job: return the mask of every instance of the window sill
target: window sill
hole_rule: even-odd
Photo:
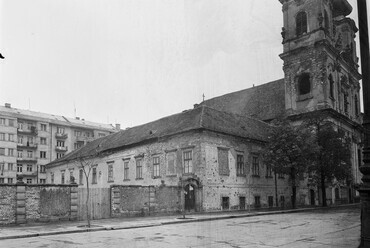
[[[298,95],[297,97],[297,101],[304,101],[310,99],[314,98],[313,97],[311,92],[309,92],[309,93],[301,95]]]
[[[160,176],[153,176],[152,179],[160,179],[162,177]]]
[[[115,182],[113,181],[115,180],[109,180],[106,182],[111,183]]]
[[[145,180],[142,178],[137,178],[134,180]]]
[[[124,182],[129,181],[131,180],[129,179],[123,179]]]

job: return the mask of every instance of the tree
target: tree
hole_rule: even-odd
[[[310,162],[310,155],[315,150],[312,135],[305,129],[300,126],[295,126],[285,119],[280,119],[273,122],[273,127],[269,132],[267,145],[264,150],[263,157],[264,163],[271,165],[275,175],[275,193],[277,199],[277,189],[276,174],[284,174],[289,176],[289,180],[292,188],[292,208],[296,208],[296,196],[297,184],[299,184],[299,179],[306,171],[307,167]]]
[[[305,121],[305,124],[315,136],[315,141],[318,148],[315,155],[313,157],[313,161],[308,168],[309,173],[312,175],[313,183],[321,187],[322,197],[322,206],[327,206],[326,199],[326,185],[331,184],[336,180],[339,182],[346,182],[351,181],[352,176],[351,169],[351,162],[350,139],[338,128],[336,132],[334,123],[328,120],[327,116],[320,112],[311,114]]]

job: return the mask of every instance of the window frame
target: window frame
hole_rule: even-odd
[[[260,165],[259,156],[257,155],[252,155],[252,176],[255,177],[260,177]]]
[[[107,162],[107,170],[108,182],[114,182],[114,168],[113,166],[114,162]]]
[[[152,168],[153,172],[153,178],[159,178],[160,176],[160,158],[159,156],[155,156],[152,158],[153,162],[152,160],[153,170]]]
[[[301,36],[307,33],[308,33],[308,15],[306,11],[301,10],[301,11],[298,12],[295,18],[296,30],[296,36]]]
[[[136,159],[136,180],[141,179],[143,179],[143,158],[141,157],[137,158]]]
[[[183,174],[192,174],[194,173],[193,162],[193,150],[191,149],[187,149],[182,151],[183,170]],[[190,156],[187,156],[186,158],[185,154],[190,154]]]
[[[244,154],[239,153],[238,155],[237,153],[236,166],[236,171],[237,176],[244,176],[246,175],[245,170],[244,158]],[[241,160],[239,159],[240,157],[241,159]]]

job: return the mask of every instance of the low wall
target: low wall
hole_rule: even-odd
[[[111,194],[112,204],[111,217],[124,217],[139,216],[156,215],[173,213],[177,213],[181,211],[182,204],[181,203],[181,188],[174,186],[129,186],[113,185],[111,188]]]
[[[44,222],[58,220],[73,220],[77,218],[77,203],[75,199],[77,199],[77,185],[44,185],[46,184],[35,185],[19,184],[11,185],[2,184],[0,187],[0,224],[21,224],[23,223],[40,221]]]

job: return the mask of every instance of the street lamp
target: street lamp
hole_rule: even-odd
[[[364,111],[363,125],[364,131],[364,136],[363,159],[364,165],[360,167],[360,170],[363,175],[362,179],[363,183],[358,191],[360,192],[361,202],[361,242],[360,247],[370,247],[370,62],[368,29],[367,12],[366,0],[357,0],[358,14],[359,23],[360,45],[361,60],[362,82],[363,91]]]

